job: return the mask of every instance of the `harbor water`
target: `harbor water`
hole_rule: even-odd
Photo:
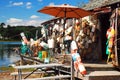
[[[12,64],[17,61],[21,59],[20,58],[18,54],[13,50],[13,48],[18,47],[22,46],[21,45],[21,42],[0,42],[0,67],[3,66],[10,66],[8,65]]]

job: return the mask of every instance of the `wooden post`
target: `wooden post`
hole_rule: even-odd
[[[72,57],[71,55],[71,80],[74,80],[74,67]]]
[[[119,66],[118,58],[117,47],[117,21],[118,23],[117,19],[118,15],[117,16],[118,8],[116,8],[115,15],[116,13],[115,20],[115,38],[116,42],[115,43],[115,48],[114,46],[115,50],[115,53],[116,65]]]

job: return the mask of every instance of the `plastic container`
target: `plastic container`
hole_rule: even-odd
[[[44,59],[48,57],[48,55],[47,51],[42,51],[42,58]]]
[[[42,58],[42,51],[39,51],[38,54],[38,56],[41,60]]]

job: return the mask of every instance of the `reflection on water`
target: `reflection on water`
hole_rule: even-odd
[[[20,47],[21,43],[22,42],[0,42],[0,66],[9,66],[7,65],[11,64],[20,59],[19,57],[20,56],[16,54],[13,50],[14,47]]]

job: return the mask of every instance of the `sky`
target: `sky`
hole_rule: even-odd
[[[5,23],[7,25],[16,26],[20,25],[24,25],[29,26],[27,25],[37,26],[41,25],[39,24],[45,21],[53,18],[53,16],[52,16],[38,12],[36,12],[46,6],[51,5],[69,4],[74,6],[78,6],[78,4],[84,2],[84,3],[88,3],[88,0],[0,0],[0,23]]]

